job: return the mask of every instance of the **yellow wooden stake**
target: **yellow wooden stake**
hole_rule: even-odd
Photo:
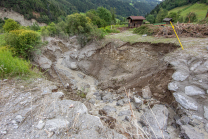
[[[183,50],[184,50],[184,49],[180,40],[174,28],[174,25],[173,27],[171,20],[170,22],[172,27],[174,31],[179,42]]]

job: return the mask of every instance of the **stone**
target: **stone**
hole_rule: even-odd
[[[122,99],[121,100],[117,100],[119,101],[115,104],[118,106],[123,106],[124,104]]]
[[[85,77],[85,75],[79,73],[76,75],[82,79],[86,78]]]
[[[2,135],[6,135],[8,133],[6,132],[8,131],[5,130],[1,131],[1,133]]]
[[[36,127],[37,129],[42,130],[45,125],[45,124],[41,119],[38,123],[38,125]]]
[[[77,69],[77,63],[75,62],[71,62],[70,67],[70,69],[75,70]]]
[[[131,116],[125,116],[125,119],[123,119],[129,122],[131,121]]]
[[[167,108],[165,107],[167,106],[156,104],[152,109],[152,111],[149,109],[143,114],[140,120],[147,126],[151,126],[153,128],[157,129],[166,130],[167,128],[167,124],[169,112]]]
[[[176,100],[180,105],[186,109],[193,110],[198,110],[198,105],[196,101],[192,98],[183,93],[176,92],[178,93],[173,93],[174,96]]]
[[[47,120],[45,126],[46,129],[50,132],[55,132],[65,128],[68,128],[69,124],[69,122],[67,120],[63,119],[54,119],[50,120]]]
[[[182,116],[180,120],[180,121],[183,125],[187,125],[189,123],[190,119],[188,116]]]
[[[108,113],[112,112],[116,112],[117,111],[116,108],[112,107],[108,105],[107,104],[104,108],[103,106],[103,110]]]
[[[38,59],[37,63],[39,64],[41,68],[46,69],[47,69],[51,68],[52,62],[52,61],[48,59],[48,58],[44,56],[40,56]]]
[[[144,129],[144,131],[149,134],[150,134],[151,138],[152,139],[171,139],[170,135],[166,132],[163,130],[162,132],[160,129],[152,127],[153,128],[147,128],[146,126],[142,128]]]
[[[48,136],[46,137],[51,138],[54,134],[54,132],[47,132]]]
[[[176,81],[182,81],[186,80],[189,75],[189,73],[184,71],[176,71],[172,76],[172,78]]]
[[[100,95],[99,91],[95,92],[93,95],[97,97],[96,98],[97,100],[101,100],[101,93]]]
[[[94,105],[95,103],[95,99],[91,98],[89,101],[90,103]]]
[[[144,86],[146,87],[142,88],[142,95],[144,99],[150,99],[152,95],[151,91],[149,87],[150,86]]]
[[[208,106],[204,106],[204,116],[208,121]]]
[[[186,139],[204,139],[204,134],[200,133],[199,133],[196,131],[195,131],[193,127],[189,125],[182,125],[181,128],[181,136]]]
[[[141,99],[134,96],[134,102],[137,104],[141,104],[142,102],[142,100]]]
[[[186,86],[185,89],[185,94],[189,96],[200,95],[204,95],[205,93],[205,91],[195,86]]]
[[[207,124],[206,122],[205,127],[206,132],[208,132],[208,122]]]
[[[131,111],[130,110],[127,110],[119,112],[118,116],[125,116],[123,115],[130,116],[131,115]]]
[[[103,102],[112,103],[113,101],[113,97],[111,93],[110,92],[108,93],[104,96],[102,98]]]
[[[190,70],[193,71],[199,66],[201,65],[202,61],[199,61],[195,62],[191,65]]]
[[[64,98],[64,93],[62,92],[57,92],[52,94],[52,98],[57,99],[57,98],[60,99]]]
[[[178,83],[176,82],[172,82],[168,84],[168,89],[171,91],[178,91],[176,90],[180,87],[178,87]]]
[[[23,117],[21,115],[17,115],[15,118],[15,120],[19,123],[21,123],[23,121]]]
[[[44,87],[46,88],[41,88],[41,89],[42,94],[40,95],[47,95],[52,93],[51,89],[48,87]]]

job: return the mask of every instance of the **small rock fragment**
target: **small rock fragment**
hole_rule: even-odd
[[[205,93],[205,91],[195,86],[186,86],[185,89],[185,94],[189,96],[200,95],[204,95]]]
[[[149,87],[150,86],[144,86],[146,87],[142,88],[142,94],[143,98],[148,99],[150,99],[152,95],[151,91]]]
[[[5,130],[3,131],[1,131],[2,136],[3,135],[6,135],[7,133],[7,131]]]
[[[36,127],[37,129],[42,130],[45,125],[45,124],[41,119]]]
[[[186,139],[204,139],[204,134],[196,132],[193,128],[194,127],[192,127],[189,125],[182,125],[181,128],[181,136]]]
[[[76,62],[72,62],[70,65],[70,69],[75,70],[77,69],[77,63]]]
[[[18,123],[21,123],[23,119],[24,118],[20,115],[17,115],[15,118]]]
[[[130,110],[127,110],[119,112],[118,116],[124,116],[125,115],[130,116],[131,115],[131,111]]]
[[[204,106],[204,116],[208,121],[208,106]]]
[[[134,102],[137,104],[141,104],[142,102],[142,100],[134,96]]]
[[[106,105],[103,109],[104,111],[108,113],[112,112],[116,112],[117,111],[116,108],[112,107],[108,105]]]
[[[205,127],[206,132],[208,132],[208,122],[207,124],[206,122]]]
[[[172,76],[172,78],[176,81],[182,81],[186,80],[189,75],[189,73],[184,71],[176,71]]]
[[[168,89],[171,91],[177,91],[178,87],[178,86],[177,82],[172,82],[168,84]]]

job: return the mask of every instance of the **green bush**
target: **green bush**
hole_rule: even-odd
[[[41,38],[40,37],[35,31],[30,30],[26,30],[22,29],[23,30],[18,30],[10,31],[10,32],[6,34],[5,38],[6,44],[10,46],[10,47],[14,49],[15,55],[17,55],[24,58],[28,59],[32,59],[33,52],[35,52],[39,47],[41,42]]]
[[[185,18],[185,23],[192,23],[197,21],[196,13],[192,12],[190,12],[190,14],[189,12]]]
[[[40,30],[41,29],[37,22],[34,22],[36,23],[32,23],[34,24],[30,26],[30,29],[36,31]]]
[[[5,32],[9,32],[13,30],[17,30],[21,27],[20,26],[17,22],[12,19],[7,19],[5,22],[4,26],[3,27],[5,31]]]
[[[23,75],[29,74],[30,72],[30,67],[31,67],[29,62],[26,61],[17,57],[13,57],[11,51],[5,47],[0,47],[0,76],[1,74],[0,78],[4,78],[8,76]]]

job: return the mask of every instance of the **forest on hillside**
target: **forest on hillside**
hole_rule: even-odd
[[[142,15],[144,16],[152,10],[159,2],[160,1],[152,0],[141,0],[143,1],[133,0],[129,1],[129,0],[89,0],[40,0],[1,0],[0,3],[0,7],[3,7],[10,8],[15,11],[24,15],[26,19],[30,19],[33,18],[37,19],[38,22],[50,23],[51,21],[55,22],[58,21],[58,17],[64,18],[65,16],[73,13],[86,12],[92,9],[96,9],[101,6],[102,6],[110,10],[111,8],[115,9],[116,15],[117,13],[117,18],[122,19],[122,17],[125,17],[133,15]],[[37,17],[33,15],[33,12],[37,12],[41,15]]]

